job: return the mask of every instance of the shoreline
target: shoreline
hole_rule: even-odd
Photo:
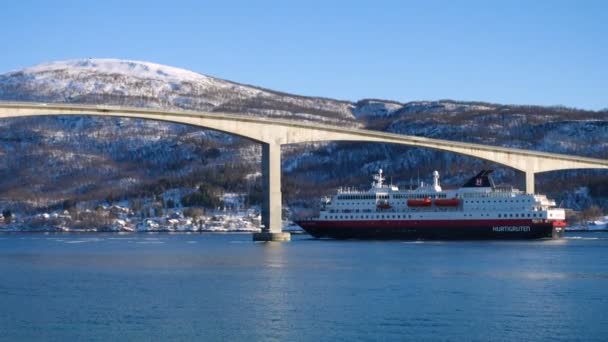
[[[241,231],[237,230],[231,231],[81,231],[77,230],[71,231],[56,231],[34,230],[6,231],[0,230],[0,235],[3,234],[97,234],[101,233],[108,234],[119,234],[123,235],[138,234],[201,234],[205,233],[216,234],[253,234],[258,232],[252,231]],[[293,231],[289,230],[284,232],[288,232],[292,234],[307,234],[304,230],[300,231]]]

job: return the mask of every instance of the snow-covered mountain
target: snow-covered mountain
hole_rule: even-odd
[[[86,59],[42,64],[0,76],[0,97],[5,100],[50,102],[97,103],[171,109],[183,109],[205,111],[221,111],[304,120],[323,121],[336,124],[355,124],[351,109],[352,105],[347,102],[315,97],[306,97],[287,94],[228,81],[177,68],[146,62],[110,59]]]
[[[445,100],[402,103],[395,101],[372,99],[349,102],[317,97],[297,96],[211,77],[185,70],[146,62],[105,59],[87,59],[44,64],[0,75],[0,100],[107,104],[172,109],[232,112],[241,114],[285,118],[376,129],[406,134],[590,156],[608,159],[608,113],[556,107],[519,106]],[[131,119],[58,116],[0,120],[0,207],[33,208],[57,205],[68,199],[80,201],[134,197],[154,194],[169,188],[205,182],[234,191],[259,191],[259,147],[245,140],[220,133],[181,125]],[[284,168],[283,190],[286,200],[291,203],[321,195],[333,187],[344,185],[367,185],[369,174],[381,168],[405,183],[438,168],[446,185],[457,185],[481,167],[497,167],[497,182],[521,184],[521,179],[512,171],[471,158],[432,150],[380,144],[342,143],[284,146]],[[608,201],[598,185],[607,183],[608,175],[605,171],[578,171],[551,172],[538,177],[537,188],[577,208],[597,203],[608,208]],[[571,195],[582,186],[590,187],[590,198],[577,204],[576,196]]]

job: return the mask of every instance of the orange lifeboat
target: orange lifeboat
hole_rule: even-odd
[[[410,207],[427,207],[431,206],[432,202],[430,198],[426,197],[428,198],[420,199],[408,199],[407,202],[407,206]]]
[[[449,207],[458,206],[460,202],[461,201],[457,198],[452,198],[448,199],[435,199],[434,202],[435,205],[441,207]]]
[[[562,220],[557,220],[559,221],[553,221],[552,223],[553,227],[560,227],[564,228],[568,225],[567,224],[566,222]]]

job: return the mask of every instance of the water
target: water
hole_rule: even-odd
[[[583,340],[608,341],[608,233],[572,233],[566,239],[551,241],[447,242],[379,242],[314,240],[306,236],[297,236],[289,243],[253,243],[249,234],[0,234],[0,341],[29,340],[60,341],[90,340],[99,341],[126,340],[165,341],[201,340],[338,341],[369,340]]]

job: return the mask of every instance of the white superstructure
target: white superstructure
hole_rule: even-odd
[[[514,220],[527,219],[540,222],[565,220],[565,210],[560,208],[555,208],[555,202],[542,195],[528,194],[513,188],[496,188],[489,177],[490,171],[482,171],[459,189],[443,191],[439,182],[439,173],[434,170],[432,184],[421,183],[415,190],[402,190],[391,184],[386,184],[382,169],[373,177],[371,188],[367,191],[360,191],[349,189],[340,189],[336,195],[324,198],[321,202],[321,210],[318,220],[330,221],[377,220]]]

